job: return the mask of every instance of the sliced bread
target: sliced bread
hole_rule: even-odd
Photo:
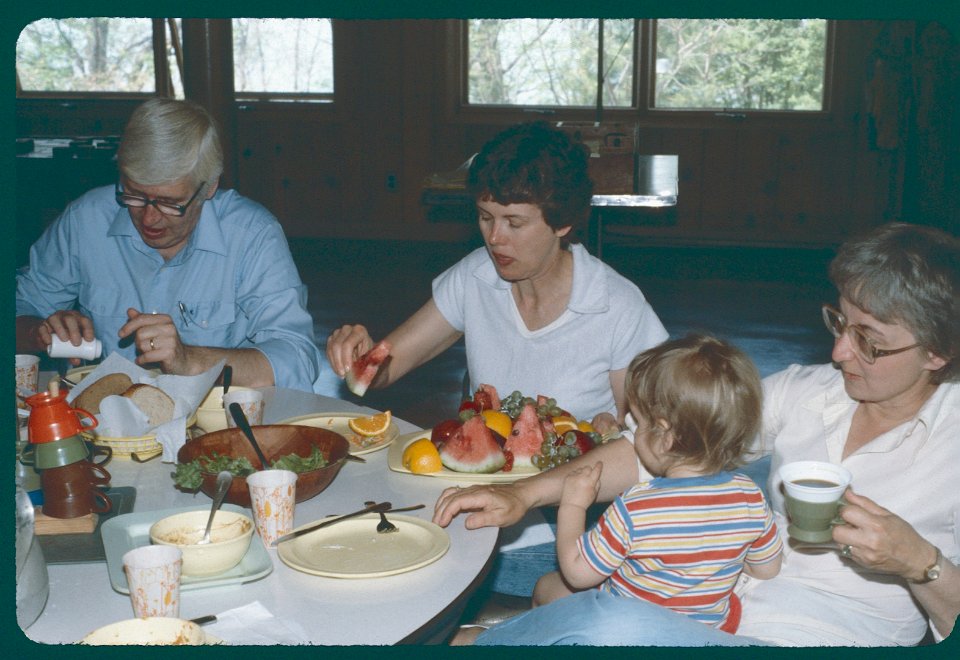
[[[132,400],[137,407],[148,416],[150,428],[173,420],[175,404],[172,398],[160,389],[154,386],[146,384],[136,384],[125,390],[121,395]]]
[[[91,384],[73,400],[71,405],[95,415],[100,413],[100,404],[106,396],[123,394],[134,384],[128,375],[121,373],[111,373],[99,379]]]

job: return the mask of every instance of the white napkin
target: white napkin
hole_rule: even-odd
[[[148,427],[148,418],[128,398],[117,396],[107,396],[101,403],[101,413],[98,417],[99,423],[96,433],[112,437],[135,437],[155,432],[157,441],[163,446],[162,462],[175,463],[177,451],[186,443],[186,421],[197,409],[222,371],[225,360],[220,361],[204,373],[194,376],[158,375],[142,368],[116,353],[112,353],[74,388],[70,392],[67,399],[70,403],[90,385],[110,373],[126,373],[133,382],[153,385],[161,389],[173,399],[175,404],[174,419],[155,428]]]
[[[308,637],[299,625],[291,621],[282,621],[274,616],[258,600],[246,605],[217,614],[217,621],[204,626],[204,631],[223,640],[226,645],[273,645],[277,644],[296,645],[309,643]]]

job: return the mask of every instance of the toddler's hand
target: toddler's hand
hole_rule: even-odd
[[[602,463],[598,461],[590,466],[584,466],[571,471],[565,476],[561,498],[560,505],[578,506],[585,509],[595,502],[600,485],[600,478],[602,471]]]

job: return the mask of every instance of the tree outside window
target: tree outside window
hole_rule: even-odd
[[[602,107],[611,108],[710,110],[764,110],[819,111],[824,108],[827,20],[708,19],[665,19],[656,21],[576,19],[500,19],[467,21],[467,104],[493,106],[590,107],[598,105],[598,67],[602,67]],[[646,23],[655,42],[653,50],[634,47],[642,25]],[[653,94],[634,93],[638,71],[647,71]],[[653,98],[649,108],[637,99]]]

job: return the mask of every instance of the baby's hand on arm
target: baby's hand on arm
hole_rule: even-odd
[[[599,489],[602,470],[602,463],[598,461],[591,466],[583,466],[572,471],[565,476],[561,498],[560,506],[574,506],[585,509],[595,502]]]

